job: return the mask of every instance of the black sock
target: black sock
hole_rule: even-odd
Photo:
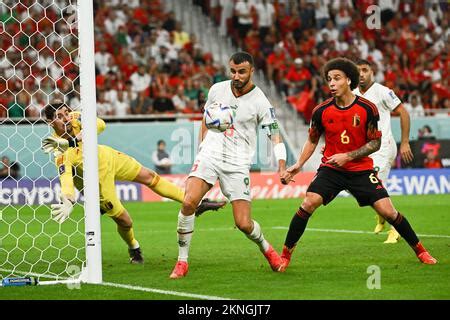
[[[419,240],[416,234],[407,220],[399,211],[397,217],[394,221],[388,221],[408,243],[410,246],[414,247],[418,244]]]
[[[291,221],[285,242],[285,246],[290,249],[294,247],[304,232],[309,218],[312,215],[300,207],[299,209],[293,217]]]

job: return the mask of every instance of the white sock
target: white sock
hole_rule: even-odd
[[[136,249],[140,247],[139,243],[136,239],[134,243],[131,247],[128,248],[132,249]]]
[[[253,229],[251,233],[246,235],[249,239],[256,243],[262,252],[265,253],[269,248],[269,244],[265,239],[260,226],[255,220],[251,220],[253,221]]]
[[[195,216],[194,214],[187,216],[183,215],[180,210],[178,217],[178,227],[177,225],[178,238],[179,252],[178,261],[183,261],[187,262],[188,258],[190,244],[192,237],[194,229]]]

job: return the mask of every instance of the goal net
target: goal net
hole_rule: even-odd
[[[1,0],[0,5],[0,155],[2,159],[0,165],[0,280],[25,276],[38,278],[40,284],[77,281],[101,282],[100,236],[98,223],[98,192],[95,188],[97,176],[86,172],[96,166],[96,133],[91,139],[88,134],[92,132],[91,125],[83,119],[83,141],[94,148],[84,147],[85,177],[94,178],[91,182],[84,180],[84,195],[89,194],[89,200],[78,193],[78,199],[70,218],[61,224],[51,219],[50,205],[59,201],[60,184],[54,156],[44,153],[41,148],[42,139],[52,134],[54,130],[45,123],[44,107],[56,101],[63,101],[74,110],[95,118],[95,110],[82,110],[81,105],[86,101],[95,107],[95,84],[91,86],[94,71],[88,72],[92,65],[88,59],[93,58],[93,32],[92,11],[92,1],[60,0]],[[84,42],[85,53],[81,54],[82,31],[89,37]],[[95,154],[88,155],[86,150],[95,150]],[[91,97],[84,97],[91,89]],[[77,20],[83,16],[86,21]],[[92,225],[85,225],[89,220]]]

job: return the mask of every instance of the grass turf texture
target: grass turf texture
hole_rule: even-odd
[[[185,279],[172,280],[168,277],[175,263],[178,252],[176,226],[179,203],[127,203],[126,207],[133,217],[135,234],[141,245],[146,260],[145,265],[129,265],[127,249],[117,233],[115,224],[108,217],[102,217],[103,281],[108,282],[171,291],[235,299],[319,300],[390,299],[450,299],[450,232],[449,195],[429,195],[424,196],[398,196],[392,198],[395,206],[406,216],[417,233],[427,235],[446,235],[447,237],[420,237],[425,246],[438,261],[438,265],[430,266],[421,264],[403,239],[397,244],[383,244],[389,226],[379,235],[367,233],[326,232],[316,229],[341,229],[371,232],[375,225],[375,215],[371,208],[359,208],[353,198],[338,198],[326,207],[321,207],[310,220],[306,231],[297,247],[287,272],[282,274],[273,272],[255,244],[250,241],[239,231],[233,227],[231,205],[217,212],[208,212],[196,220],[193,240],[191,244],[189,273]],[[70,289],[65,285],[26,287],[10,287],[0,288],[0,299],[190,299],[189,297],[82,284],[80,290]],[[291,200],[253,200],[253,216],[261,225],[266,238],[280,252],[292,216],[301,201]],[[379,266],[381,274],[381,289],[367,289],[368,266]]]

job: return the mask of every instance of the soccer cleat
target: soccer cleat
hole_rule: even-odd
[[[376,216],[377,224],[374,230],[374,233],[377,234],[384,230],[385,222],[385,218],[377,214]]]
[[[285,246],[283,246],[283,248],[281,256],[282,264],[278,271],[280,272],[284,272],[287,268],[290,262],[292,253],[294,251],[295,247],[295,245],[293,248],[289,249]]]
[[[264,255],[268,261],[273,271],[279,271],[282,265],[282,261],[280,256],[279,255],[273,248],[270,244],[268,249],[264,254]]]
[[[142,264],[144,263],[144,259],[142,255],[141,249],[139,247],[135,249],[128,249],[130,258],[130,263],[133,264]]]
[[[212,201],[207,198],[206,198],[202,200],[200,204],[197,208],[195,214],[196,217],[200,216],[200,215],[206,211],[211,210],[217,211],[219,209],[225,206],[227,202],[225,201]]]
[[[422,263],[427,264],[436,264],[437,262],[437,260],[430,255],[427,251],[425,251],[417,255],[418,258]]]
[[[171,279],[176,279],[181,278],[187,275],[188,271],[188,263],[184,261],[177,261],[177,262],[170,276]]]
[[[376,228],[375,226],[374,233],[376,234],[381,233],[379,232],[383,231],[385,224],[383,223],[377,223]]]
[[[385,244],[393,244],[397,243],[400,239],[400,234],[393,228],[391,228],[388,233],[388,237],[387,240],[384,241]]]

